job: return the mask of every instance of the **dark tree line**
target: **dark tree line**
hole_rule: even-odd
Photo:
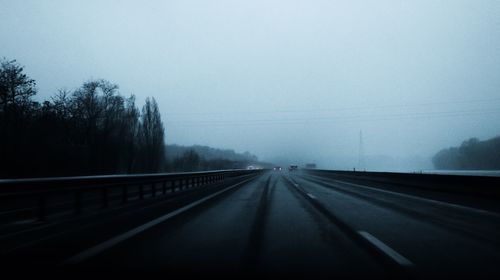
[[[247,152],[241,153],[237,153],[233,150],[229,149],[219,149],[206,146],[195,145],[193,146],[167,145],[167,152],[166,156],[169,161],[169,169],[176,172],[183,171],[200,171],[211,170],[234,169],[244,169],[251,165],[256,164],[263,167],[266,163],[259,162],[257,157]]]
[[[249,165],[257,163],[255,161],[245,160],[233,160],[225,158],[208,158],[191,148],[187,150],[181,155],[175,157],[171,162],[170,170],[179,172],[192,171],[222,170],[227,169],[246,169]]]
[[[86,82],[79,88],[73,91],[61,90],[49,100],[42,102],[33,101],[33,96],[37,93],[36,82],[23,73],[24,69],[14,60],[2,59],[0,67],[0,157],[2,164],[0,174],[0,178],[8,178],[50,176],[58,176],[156,172],[165,170],[165,158],[164,129],[157,103],[154,99],[148,98],[141,111],[135,106],[135,96],[125,97],[120,94],[117,85],[104,80],[91,80]]]
[[[485,141],[481,141],[475,138],[472,138],[463,142],[460,147],[453,147],[446,149],[444,149],[437,153],[433,158],[433,164],[436,169],[465,170],[500,170],[500,137],[496,137]]]

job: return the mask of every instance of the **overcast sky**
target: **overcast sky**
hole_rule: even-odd
[[[361,130],[363,135],[363,149],[366,156],[418,157],[429,158],[441,148],[458,145],[470,136],[486,139],[500,134],[500,1],[458,0],[378,1],[254,0],[250,1],[222,0],[138,1],[0,0],[0,57],[17,60],[38,83],[38,99],[47,99],[60,88],[74,89],[90,78],[103,78],[118,84],[123,95],[136,94],[140,107],[146,96],[156,97],[165,123],[167,143],[200,144],[251,152],[263,159],[288,158],[292,160],[311,161],[339,168],[349,167],[358,157]]]

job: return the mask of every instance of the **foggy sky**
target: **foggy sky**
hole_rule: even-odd
[[[439,149],[458,145],[470,136],[486,139],[500,134],[500,1],[435,1],[338,1],[288,0],[136,1],[0,0],[0,57],[17,60],[37,82],[39,90],[38,99],[47,99],[60,88],[74,89],[90,78],[103,78],[118,84],[123,95],[136,94],[140,107],[147,96],[153,96],[158,100],[165,126],[167,143],[207,145],[251,152],[265,160],[316,162],[325,167],[350,168],[357,162],[360,145],[359,132],[363,133],[363,150],[369,162],[367,168],[376,168],[377,157],[383,155],[398,158],[412,158],[411,162],[426,162]],[[415,168],[426,168],[416,163]]]

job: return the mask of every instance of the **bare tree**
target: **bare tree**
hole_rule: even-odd
[[[24,68],[17,63],[15,59],[9,61],[4,58],[0,64],[0,111],[4,111],[6,107],[11,105],[20,106],[28,105],[31,101],[31,97],[35,95],[37,91],[35,80],[31,79],[25,74],[23,72]]]

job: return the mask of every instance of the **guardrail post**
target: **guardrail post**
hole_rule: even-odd
[[[152,188],[152,197],[155,197],[156,195],[156,183],[154,183],[156,182],[152,183],[151,190]]]
[[[108,208],[108,189],[105,187],[104,186],[101,190],[102,202],[102,207],[104,208]]]
[[[126,203],[128,199],[128,189],[126,185],[125,185],[123,186],[122,187],[122,203]]]
[[[46,217],[46,198],[44,194],[40,194],[38,198],[38,213],[37,211],[38,220],[43,221],[45,221]]]
[[[78,190],[75,192],[74,203],[74,211],[75,215],[77,215],[81,214],[82,202],[82,194],[80,190]]]
[[[139,198],[142,200],[144,197],[144,193],[143,184],[140,184],[139,187]]]
[[[166,193],[166,181],[163,181],[162,184],[162,194],[165,195]]]

